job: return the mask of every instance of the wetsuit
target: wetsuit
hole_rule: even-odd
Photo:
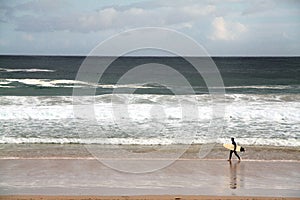
[[[230,150],[229,160],[231,160],[232,156],[232,153],[234,153],[240,161],[240,158],[236,151],[236,146],[237,146],[235,142],[236,141],[232,141],[232,143],[234,146],[234,150]]]

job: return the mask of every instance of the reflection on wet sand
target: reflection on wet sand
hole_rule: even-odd
[[[240,161],[233,163],[231,162],[233,161],[229,161],[230,169],[230,188],[232,189],[236,189],[238,185],[237,184],[237,172],[239,169],[239,167]]]

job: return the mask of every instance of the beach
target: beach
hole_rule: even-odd
[[[212,102],[212,97],[200,76],[181,57],[123,57],[114,62],[103,80],[93,83],[75,78],[84,57],[38,56],[1,56],[0,69],[0,199],[159,199],[276,199],[299,198],[300,179],[299,100],[299,82],[297,74],[299,57],[253,57],[249,58],[239,57],[214,58],[224,81],[226,93],[220,101]],[[162,63],[173,67],[184,75],[192,85],[192,94],[176,77],[169,88],[155,83],[141,82],[115,83],[126,71],[130,71],[135,66],[142,65],[148,63]],[[223,143],[230,143],[231,136],[236,139],[237,144],[245,148],[246,152],[240,152],[241,162],[233,155],[232,161],[228,163],[229,151],[223,147]],[[93,58],[95,66],[103,66],[107,57]],[[164,70],[154,72],[165,78],[171,75]],[[90,72],[84,72],[85,78],[90,76]],[[90,91],[96,91],[91,97]],[[177,91],[176,96],[171,90]]]
[[[119,148],[127,150],[128,152],[143,153],[151,151],[159,148],[163,145],[94,145],[72,144],[0,144],[0,159],[57,159],[55,158],[64,159],[96,159],[89,150],[88,148],[95,146],[100,150],[107,152],[112,156],[114,151]],[[240,154],[243,160],[254,161],[300,161],[300,147],[269,146],[257,145],[259,146],[249,145],[243,145],[246,151]],[[180,159],[199,159],[199,152],[202,144],[192,144],[184,151],[185,145],[165,145],[169,147],[169,151],[165,150],[166,153],[172,153],[172,151],[180,150],[184,152],[180,157]],[[211,160],[226,160],[229,155],[229,150],[225,149],[221,144],[214,144],[213,148],[204,159]]]
[[[0,200],[233,200],[300,200],[300,36],[300,1],[267,1],[263,0],[241,1],[233,0],[217,1],[213,0],[205,1],[190,0],[186,1],[138,0],[121,1],[69,0],[0,0]]]
[[[228,151],[220,145],[215,145],[216,152],[212,151],[206,158],[202,159],[196,157],[199,145],[193,145],[177,160],[170,165],[158,170],[148,173],[129,173],[116,170],[98,160],[87,151],[84,146],[76,145],[33,145],[25,151],[24,145],[18,145],[13,148],[2,145],[2,154],[0,159],[1,199],[54,199],[61,196],[57,199],[173,199],[177,198],[186,199],[274,199],[299,197],[300,175],[299,148],[253,147],[246,147],[246,152],[242,155],[242,161],[238,162],[234,157],[231,162],[227,162]],[[118,159],[125,164],[135,159],[133,158]],[[139,163],[149,163],[149,158],[143,159],[137,158]],[[132,145],[129,150],[141,150],[140,146]],[[154,163],[161,160],[153,158],[150,162]],[[224,158],[216,157],[217,151]],[[257,157],[250,156],[254,151]],[[18,195],[8,197],[7,195]],[[107,150],[107,146],[102,148]]]

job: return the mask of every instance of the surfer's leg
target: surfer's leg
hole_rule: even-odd
[[[238,155],[236,151],[234,151],[234,153],[237,157],[240,161],[240,156]]]
[[[230,153],[228,161],[230,161],[231,160],[233,151],[231,150],[230,149]]]

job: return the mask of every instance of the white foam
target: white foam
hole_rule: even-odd
[[[284,89],[289,89],[297,87],[298,87],[300,86],[292,85],[248,85],[244,86],[227,86],[224,88],[229,89],[281,89],[279,90]]]
[[[220,105],[226,106],[224,126],[224,132],[207,135],[208,124],[211,118],[211,105],[209,95],[195,96],[184,95],[180,96],[158,95],[103,95],[94,97],[79,97],[78,105],[85,104],[89,105],[94,103],[93,107],[96,118],[96,124],[89,125],[89,119],[82,116],[74,116],[72,96],[36,96],[32,97],[20,96],[0,96],[0,123],[6,125],[5,130],[0,132],[0,137],[3,143],[22,143],[84,143],[117,144],[168,144],[185,143],[185,139],[194,138],[196,143],[205,143],[209,139],[237,137],[241,144],[254,145],[300,146],[299,140],[300,136],[300,101],[273,101],[271,97],[262,97],[257,95],[229,95],[230,99]],[[188,105],[198,106],[198,118],[192,118],[187,121],[183,120],[182,111]],[[87,132],[95,138],[82,140],[65,138],[66,130],[72,137],[77,127],[79,134],[85,135]],[[44,139],[39,137],[30,139],[27,134],[41,134],[48,137]],[[103,140],[99,138],[99,134],[106,134],[108,138]],[[16,138],[10,136],[16,134]],[[272,101],[265,101],[269,98]]]
[[[0,85],[6,85],[11,83],[11,81],[8,81],[4,79],[5,80],[1,79],[0,80]]]
[[[146,89],[153,88],[153,87],[141,85],[139,84],[128,84],[120,85],[104,84],[106,85],[102,84],[98,84],[95,86],[102,88],[114,89],[117,88],[130,88],[137,89],[141,88]]]
[[[0,107],[0,119],[5,120],[29,119],[45,120],[48,119],[62,119],[73,118],[73,113],[72,106],[70,105],[68,106],[38,106],[40,107],[32,106],[4,106]]]
[[[43,69],[34,68],[26,69],[16,69],[4,68],[0,68],[0,73],[1,71],[8,72],[54,72],[57,70]]]
[[[77,138],[25,138],[3,137],[0,140],[0,144],[25,144],[29,143],[34,144],[89,144],[115,145],[160,145],[183,144],[187,144],[185,145],[191,144],[191,140],[186,140],[170,138],[91,138],[93,139]],[[268,146],[279,146],[300,147],[300,140],[294,139],[295,138],[283,139],[275,138],[271,139],[261,138],[235,138],[239,145],[243,146],[245,145]],[[198,144],[217,143],[221,144],[228,143],[229,138],[219,138],[214,140],[210,140],[202,138],[196,138],[192,140],[192,144]]]
[[[9,86],[1,85],[0,83],[0,88],[15,88],[15,86]]]
[[[238,145],[250,145],[269,146],[284,146],[299,147],[300,145],[300,141],[299,139],[291,138],[281,139],[283,138],[254,138],[246,137],[248,138],[242,137],[240,137],[235,139],[238,143]],[[226,143],[230,143],[230,142],[229,138],[219,138],[215,141],[218,143],[222,144]]]
[[[0,144],[17,144],[32,143],[47,144],[51,143],[56,144],[69,144],[73,143],[78,144],[100,144],[125,145],[132,144],[151,145],[160,145],[158,144],[164,145],[175,144],[176,141],[170,139],[148,138],[141,138],[137,139],[129,138],[95,138],[91,139],[73,138],[15,138],[8,137],[4,138],[0,138]]]
[[[162,95],[103,95],[94,97],[79,97],[80,101],[75,103],[90,104],[94,104],[95,112],[101,118],[104,112],[104,117],[111,116],[111,111],[120,111],[125,109],[134,116],[140,116],[149,117],[150,112],[157,112],[161,109],[167,116],[177,118],[181,115],[181,110],[184,105],[190,105],[197,106],[200,114],[199,119],[209,119],[211,110],[211,102],[207,101],[208,96],[203,97],[197,96],[197,98],[187,95],[178,96]],[[28,118],[26,116],[30,116],[29,118],[44,119],[48,118],[53,119],[65,118],[73,118],[73,104],[71,96],[42,97],[10,96],[0,96],[0,119]],[[274,121],[286,123],[295,123],[300,121],[300,102],[285,102],[281,101],[277,102],[269,101],[252,101],[244,100],[236,95],[233,100],[223,104],[226,109],[225,117],[228,122],[238,120],[243,122],[248,121],[256,121],[260,122],[269,121]],[[235,100],[240,98],[240,101]]]
[[[21,83],[23,84],[42,87],[51,87],[55,88],[60,87],[85,88],[83,87],[94,88],[115,89],[119,88],[120,89],[124,88],[135,89],[146,89],[157,88],[157,85],[129,84],[124,84],[120,85],[116,84],[102,84],[87,82],[76,80],[72,80],[60,79],[56,80],[50,79],[0,79],[0,86],[9,84],[13,82]],[[253,86],[228,86],[224,88],[229,89],[283,89],[296,89],[300,88],[300,85],[265,85]],[[261,97],[268,98],[272,98],[274,100],[278,101],[282,100],[275,97],[279,94],[274,95],[270,94],[268,95],[259,95],[237,94],[227,94],[226,97],[232,98],[236,100],[240,100],[245,98],[258,98],[258,101]],[[40,71],[38,69],[25,69],[29,72],[33,72]],[[203,97],[206,95],[195,95]],[[49,71],[48,69],[44,71]],[[168,94],[164,96],[169,96]],[[184,96],[189,96],[188,94]],[[298,99],[299,101],[299,94]]]
[[[23,84],[35,86],[44,87],[51,87],[55,88],[60,87],[81,87],[92,86],[97,87],[97,84],[90,84],[85,82],[72,80],[67,80],[61,79],[61,80],[43,79],[4,79],[3,83],[5,80],[7,84],[14,82],[18,82]]]
[[[60,87],[64,87],[68,88],[69,87],[74,88],[74,87],[78,88],[82,87],[97,88],[105,88],[109,89],[124,88],[141,89],[139,88],[147,89],[152,88],[152,87],[139,84],[129,84],[121,85],[105,84],[91,83],[75,80],[57,79],[59,80],[47,79],[0,79],[0,85],[5,85],[10,84],[14,82],[20,83],[33,86],[46,87],[50,87],[55,88]]]
[[[11,83],[12,82],[7,80],[7,79],[0,79],[0,88],[14,88],[14,86],[9,86],[7,85]]]

